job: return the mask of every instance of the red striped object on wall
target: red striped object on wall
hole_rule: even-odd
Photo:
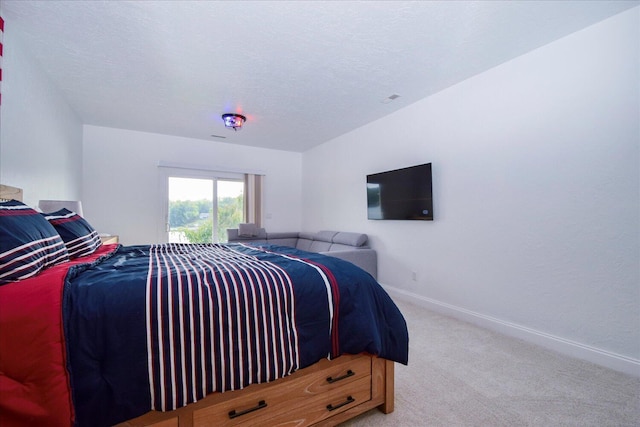
[[[2,60],[3,46],[2,42],[4,29],[4,21],[1,16],[0,19],[0,105],[1,103],[1,93],[2,73]]]

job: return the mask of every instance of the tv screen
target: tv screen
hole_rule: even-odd
[[[367,175],[367,189],[368,219],[389,220],[433,220],[432,179],[431,163],[429,163],[405,168]]]

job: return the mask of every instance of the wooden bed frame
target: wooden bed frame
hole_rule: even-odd
[[[23,201],[23,190],[19,188],[6,185],[0,184],[0,200],[9,200],[14,199],[19,201]]]
[[[119,427],[151,427],[258,426],[333,426],[377,407],[385,414],[394,411],[394,362],[364,354],[356,355],[344,355],[331,361],[324,360],[271,383],[251,385],[242,390],[211,394],[202,400],[169,412],[153,412],[117,425]]]
[[[394,411],[394,362],[366,354],[355,355],[344,355],[331,361],[324,359],[287,377],[268,383],[251,385],[242,390],[211,394],[200,401],[172,411],[164,412],[152,411],[144,415],[119,424],[118,427],[164,427],[245,426],[267,425],[272,426],[333,426],[377,407],[385,414]],[[23,197],[22,189],[0,184],[0,200],[16,199],[21,201]]]

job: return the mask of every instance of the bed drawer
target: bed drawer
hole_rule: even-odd
[[[154,423],[149,425],[148,427],[179,427],[179,420],[176,416],[175,418],[168,419],[163,421],[156,422]]]
[[[313,424],[358,405],[371,399],[371,359],[367,357],[349,357],[328,368],[297,377],[294,373],[287,382],[286,387],[277,390],[267,389],[250,392],[250,388],[246,389],[248,393],[237,399],[230,399],[222,404],[193,411],[193,427],[220,426],[266,425],[272,426],[281,425],[303,426]]]

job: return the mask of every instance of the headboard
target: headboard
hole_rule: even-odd
[[[5,200],[9,200],[14,199],[19,201],[23,201],[23,191],[21,188],[0,184],[0,201]]]

